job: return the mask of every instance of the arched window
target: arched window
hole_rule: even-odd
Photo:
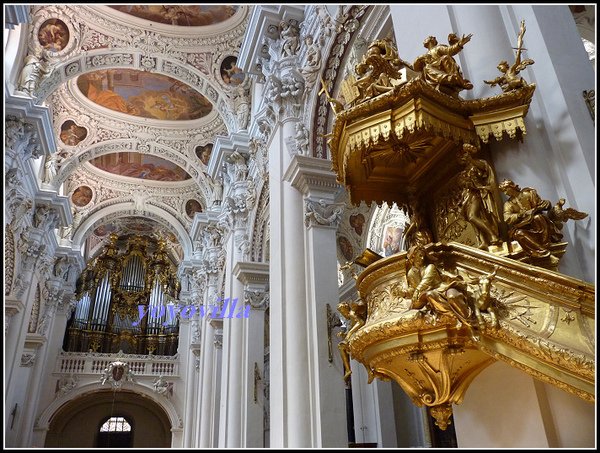
[[[133,432],[132,423],[123,416],[113,416],[106,419],[100,426],[97,438],[97,447],[112,447],[129,448],[133,446]]]
[[[131,426],[127,420],[123,417],[111,417],[100,427],[100,432],[127,432],[131,431]]]

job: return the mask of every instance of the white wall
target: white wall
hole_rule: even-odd
[[[562,390],[534,379],[523,372],[513,368],[503,362],[497,362],[484,370],[473,382],[468,389],[462,404],[453,406],[455,425],[459,448],[574,448],[589,448],[595,445],[595,426],[594,405]]]
[[[467,390],[462,404],[453,406],[455,427],[459,448],[549,448],[540,407],[532,378],[502,362],[498,362],[486,368],[480,375],[476,377]]]

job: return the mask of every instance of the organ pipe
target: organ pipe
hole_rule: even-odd
[[[137,353],[172,354],[176,353],[178,338],[178,320],[171,318],[167,303],[177,298],[180,287],[176,274],[176,267],[168,258],[165,240],[139,236],[119,237],[112,233],[106,246],[97,257],[90,261],[82,273],[77,285],[77,295],[79,299],[74,315],[74,323],[67,331],[69,350],[116,352],[121,348],[124,352]],[[140,320],[140,310],[147,315]]]

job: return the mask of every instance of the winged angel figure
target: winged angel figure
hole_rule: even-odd
[[[515,62],[513,65],[509,66],[507,61],[503,60],[497,65],[498,70],[504,74],[490,81],[484,80],[484,83],[494,86],[499,85],[504,93],[521,88],[527,85],[527,83],[523,78],[518,75],[520,71],[524,70],[527,66],[534,64],[534,60],[530,59],[521,59],[521,55],[523,48],[523,37],[526,30],[524,20],[521,20],[520,30],[517,41],[517,48]]]

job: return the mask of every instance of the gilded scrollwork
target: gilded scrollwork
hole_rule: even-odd
[[[380,291],[376,291],[369,295],[367,300],[368,312],[368,322],[371,323],[379,321],[389,316],[401,314],[410,310],[410,299],[406,297],[409,291],[405,283],[397,282],[386,287]]]
[[[459,244],[429,244],[424,247],[413,246],[411,252],[422,249],[423,253],[407,261],[407,252],[372,262],[356,280],[362,300],[366,300],[368,318],[342,345],[351,357],[364,365],[370,377],[391,377],[399,383],[417,405],[427,405],[441,427],[446,426],[445,407],[460,403],[468,386],[477,373],[496,359],[506,361],[532,375],[588,400],[592,398],[594,374],[593,343],[579,328],[594,317],[592,286],[580,287],[582,282],[553,273],[541,274],[529,265]],[[455,300],[446,291],[451,288],[456,289]],[[412,297],[423,280],[421,291],[417,291],[416,305]],[[538,363],[537,369],[531,366],[531,361]],[[539,367],[547,370],[540,374]]]

